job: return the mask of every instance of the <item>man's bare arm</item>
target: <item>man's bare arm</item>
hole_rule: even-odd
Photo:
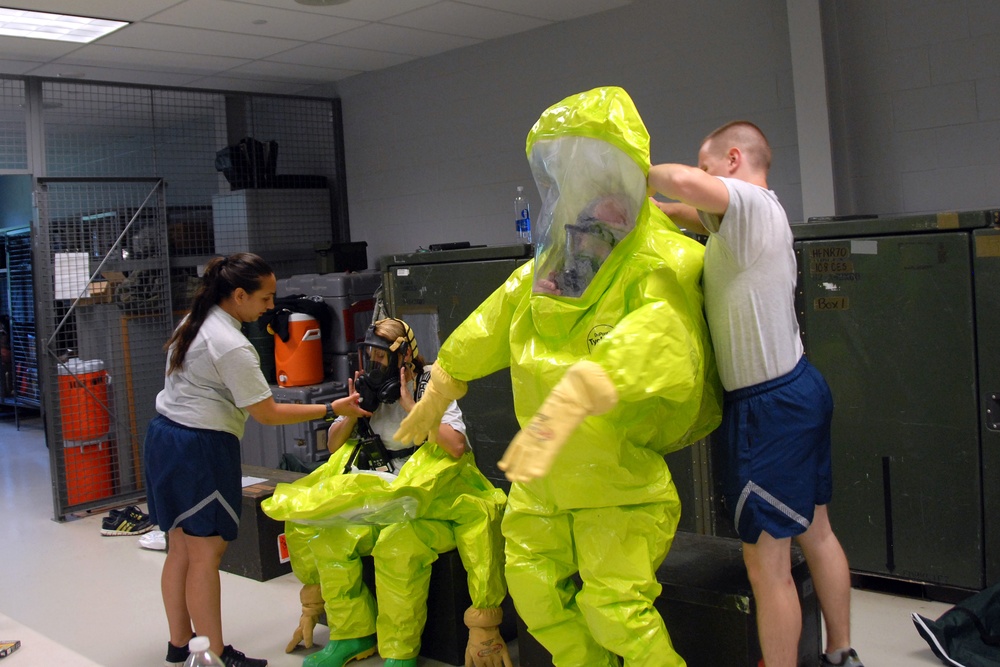
[[[669,198],[689,205],[701,211],[721,216],[725,214],[729,204],[729,191],[720,179],[700,169],[680,164],[666,163],[651,166],[647,180],[649,188]]]

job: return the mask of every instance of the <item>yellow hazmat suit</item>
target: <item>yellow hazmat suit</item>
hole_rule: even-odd
[[[682,234],[645,196],[650,151],[648,134],[629,96],[612,86],[571,96],[545,111],[527,136],[527,152],[542,199],[535,260],[521,267],[462,323],[443,344],[436,364],[459,385],[510,366],[516,415],[521,426],[546,435],[545,419],[538,427],[539,408],[571,367],[586,367],[611,387],[568,436],[546,476],[512,485],[502,526],[506,544],[506,576],[515,605],[532,635],[552,653],[556,666],[613,666],[622,655],[627,666],[667,667],[684,665],[652,603],[662,590],[654,575],[670,547],[680,517],[680,501],[663,456],[708,434],[720,422],[721,395],[705,321],[701,285],[703,246]]]
[[[402,660],[413,659],[419,654],[421,634],[426,620],[430,570],[439,553],[457,548],[467,571],[473,609],[497,609],[507,593],[503,575],[503,549],[499,526],[506,496],[478,471],[471,451],[456,460],[432,442],[418,448],[393,481],[374,474],[341,474],[354,447],[350,440],[319,469],[292,484],[279,484],[273,496],[261,504],[267,516],[286,522],[286,535],[293,571],[303,584],[320,586],[332,640],[349,640],[377,634],[381,656]],[[361,556],[374,556],[378,603],[362,581]]]

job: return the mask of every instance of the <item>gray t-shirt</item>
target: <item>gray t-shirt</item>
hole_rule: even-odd
[[[699,217],[710,233],[705,255],[704,284],[707,317],[722,383],[726,390],[732,391],[777,378],[791,371],[801,358],[803,351],[794,305],[797,270],[793,247],[793,239],[786,214],[773,191],[740,180],[719,177],[729,190],[730,204],[722,218],[702,212]]]
[[[259,354],[240,330],[240,322],[219,307],[213,306],[187,351],[182,367],[166,376],[164,389],[156,396],[156,408],[158,413],[184,426],[228,432],[242,438],[248,413],[245,408],[268,398],[272,393],[260,368]]]

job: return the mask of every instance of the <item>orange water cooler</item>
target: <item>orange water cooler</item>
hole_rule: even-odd
[[[318,320],[313,316],[303,313],[290,313],[288,324],[289,333],[288,341],[282,341],[280,336],[275,333],[275,367],[278,386],[287,387],[310,385],[322,382],[324,376],[322,338]]]
[[[67,501],[71,505],[112,497],[114,490],[113,478],[112,441],[105,441],[86,445],[80,443],[64,442],[65,477],[67,485]]]
[[[105,439],[110,429],[110,417],[108,401],[108,376],[102,360],[81,360],[77,358],[72,358],[59,366],[58,378],[60,406],[63,440],[79,442],[91,442]]]
[[[111,427],[110,407],[108,393],[109,377],[101,360],[83,360],[74,357],[58,367],[59,404],[64,444],[64,462],[69,504],[78,504],[113,496],[112,457],[112,445],[109,435]]]

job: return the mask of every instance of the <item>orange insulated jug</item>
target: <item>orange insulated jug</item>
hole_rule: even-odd
[[[322,382],[324,374],[321,332],[318,321],[315,317],[304,313],[291,313],[288,323],[289,334],[287,342],[282,340],[278,334],[274,335],[276,376],[278,385],[284,387],[310,385]]]

